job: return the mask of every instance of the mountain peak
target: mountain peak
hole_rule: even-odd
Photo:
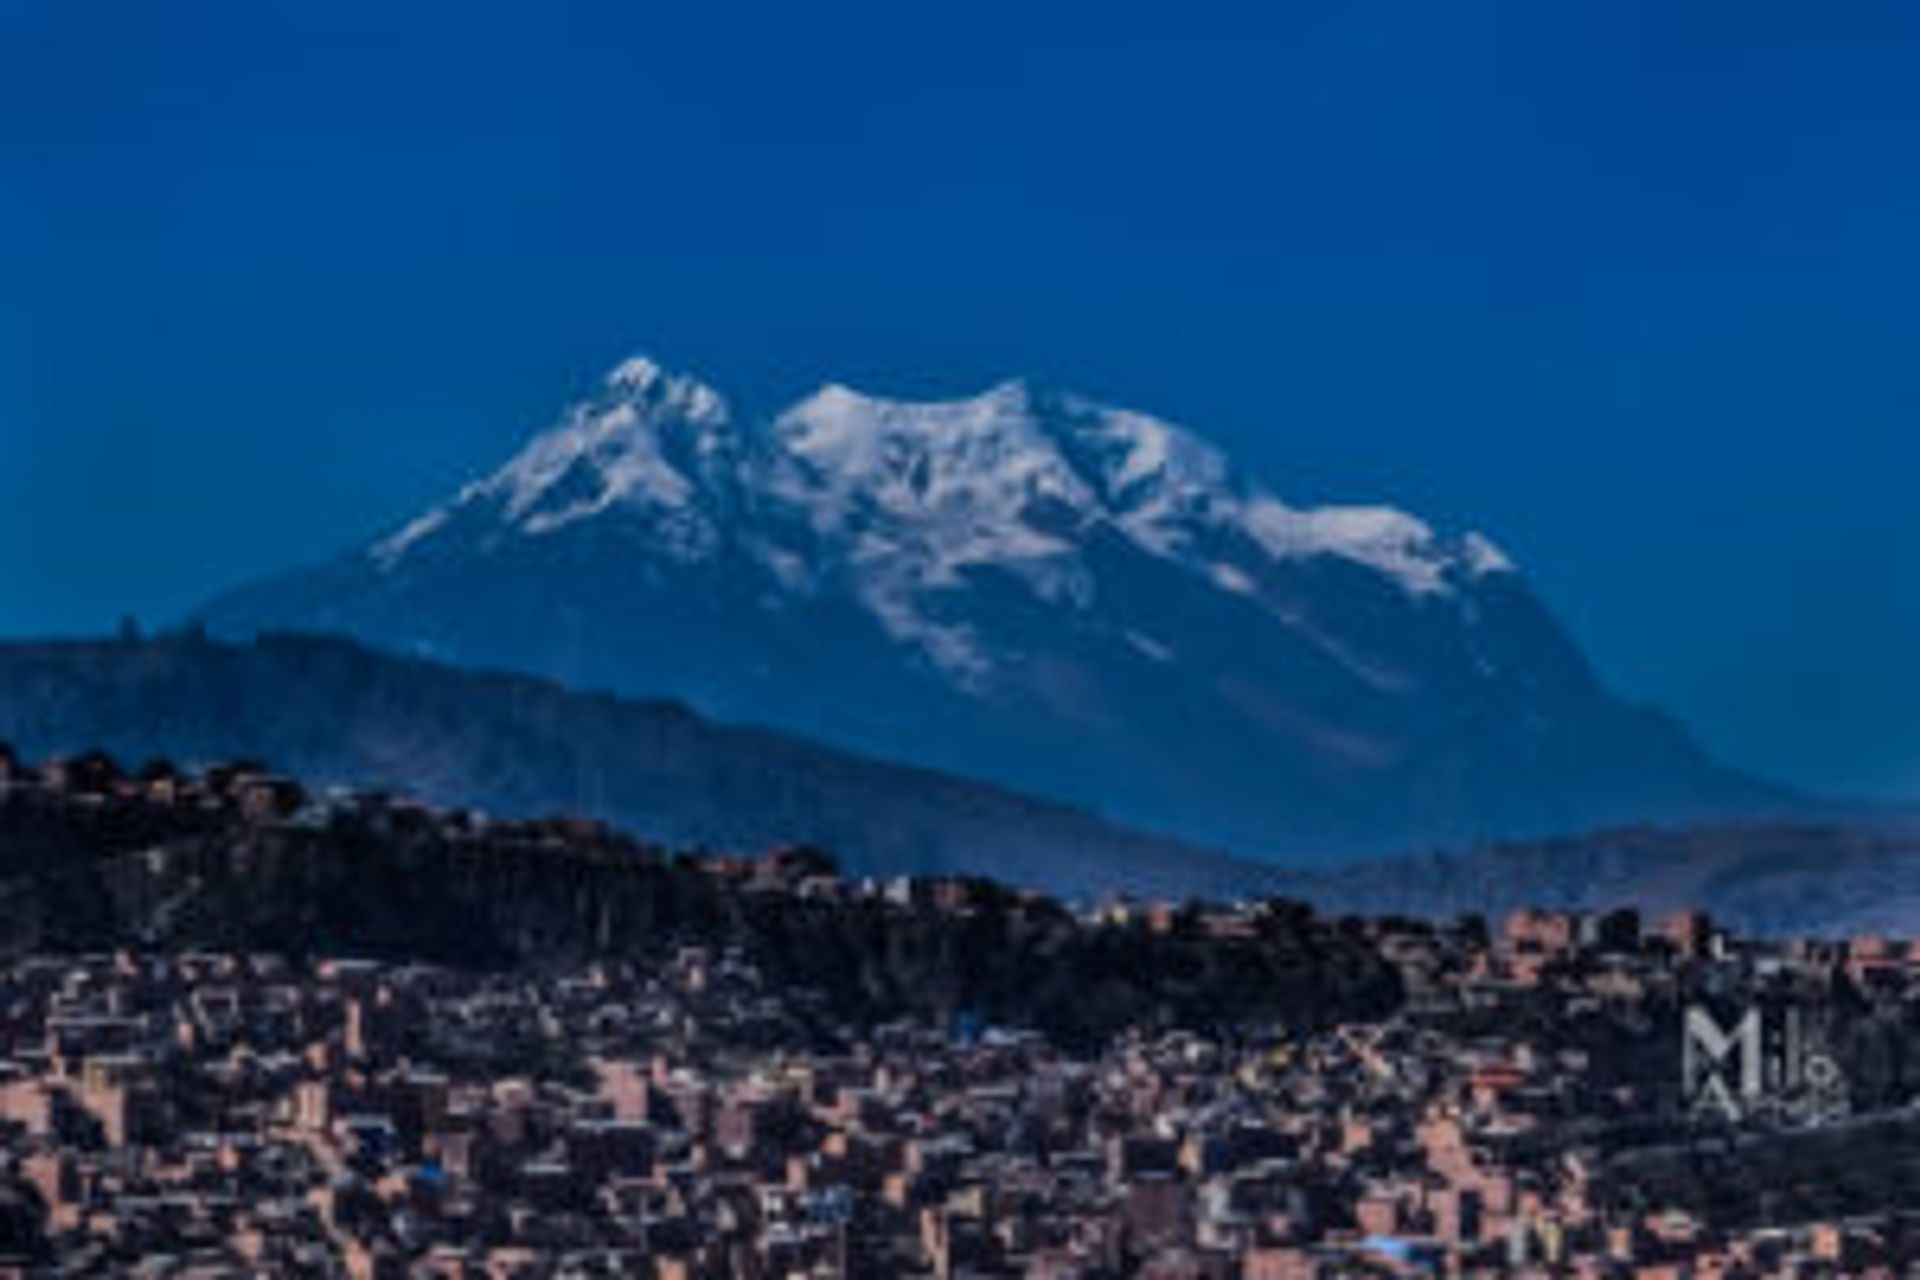
[[[771,425],[769,445],[779,457],[773,471],[790,493],[801,480],[809,490],[830,497],[837,509],[851,504],[901,515],[955,514],[958,507],[977,507],[992,488],[1005,490],[991,515],[1010,521],[1018,510],[1013,501],[1033,492],[1078,497],[1083,487],[1037,419],[1026,384],[1011,380],[967,398],[932,401],[887,400],[832,383],[780,414]]]
[[[871,393],[837,381],[829,381],[778,416],[815,420],[826,417],[846,417],[850,427],[869,428],[883,425],[911,429],[998,415],[1017,415],[1030,412],[1037,397],[1025,379],[1011,377],[972,395],[935,399],[911,399]]]
[[[752,429],[736,429],[725,398],[705,383],[638,353],[610,369],[598,393],[575,406],[498,471],[373,548],[375,560],[390,568],[421,540],[438,534],[456,508],[483,509],[521,534],[541,536],[604,512],[639,514],[642,543],[689,560],[741,536],[782,566],[783,581],[815,581],[826,564],[860,565],[870,609],[897,628],[906,594],[951,585],[968,565],[1009,568],[1051,598],[1085,591],[1083,571],[1060,575],[1087,531],[1106,525],[1151,554],[1245,595],[1262,575],[1261,562],[1331,556],[1370,567],[1415,596],[1450,593],[1455,585],[1513,567],[1484,537],[1444,538],[1417,517],[1382,506],[1294,508],[1278,500],[1202,437],[1159,418],[1066,393],[1043,393],[1015,377],[962,397],[918,400],[888,398],[833,381]],[[812,530],[811,549],[786,545],[794,528]]]
[[[604,400],[628,404],[653,410],[652,418],[683,417],[694,422],[719,423],[730,415],[725,398],[709,384],[693,375],[674,372],[647,355],[635,354],[615,365],[603,378]]]
[[[528,533],[542,534],[621,504],[673,509],[685,506],[699,492],[705,477],[731,449],[731,414],[726,400],[708,384],[692,376],[672,373],[647,356],[637,355],[620,362],[605,376],[603,394],[571,407],[558,424],[537,436],[494,475],[463,493],[462,500],[491,499],[501,502],[506,518]]]
[[[643,354],[636,354],[615,365],[606,375],[604,380],[607,386],[614,388],[625,388],[643,390],[664,377],[669,376],[662,366],[650,357]]]

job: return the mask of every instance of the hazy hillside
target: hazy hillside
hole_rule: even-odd
[[[1920,820],[1890,820],[1847,823],[1731,823],[1688,828],[1637,827],[1535,842],[1510,843],[1457,856],[1398,858],[1362,864],[1303,882],[1297,890],[1326,908],[1446,916],[1466,911],[1498,913],[1524,906],[1574,907],[1595,910],[1631,905],[1650,915],[1704,907],[1743,933],[1776,935],[1877,933],[1892,936],[1920,935]]]
[[[147,641],[0,644],[0,737],[33,754],[101,748],[131,760],[157,754],[189,761],[249,756],[316,782],[386,785],[433,802],[471,806],[502,815],[584,814],[603,817],[642,837],[673,844],[748,850],[803,840],[831,849],[853,873],[972,871],[1014,883],[1062,891],[1219,892],[1258,880],[1261,873],[1216,854],[1131,832],[1064,807],[937,773],[875,762],[779,733],[717,725],[671,703],[575,693],[538,678],[482,673],[392,656],[337,639],[269,635],[243,646],[172,635]]]

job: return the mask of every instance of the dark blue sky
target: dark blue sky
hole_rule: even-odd
[[[1295,500],[1383,500],[1486,529],[1519,558],[1613,683],[1683,714],[1727,759],[1825,787],[1920,796],[1920,312],[1920,16],[1885,3],[1607,3],[939,4],[446,5],[0,0],[0,634],[101,629],[125,611],[166,620],[236,579],[336,551],[489,466],[617,356],[638,348],[705,374],[748,405],[773,403],[831,377],[893,394],[956,393],[1020,372],[1171,416],[1214,436]]]

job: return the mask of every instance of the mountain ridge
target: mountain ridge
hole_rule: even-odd
[[[215,633],[244,637],[265,628],[336,631],[401,651],[546,674],[570,684],[675,696],[721,718],[758,720],[863,751],[1058,797],[1127,822],[1249,854],[1298,861],[1591,827],[1613,821],[1731,816],[1791,806],[1789,792],[1716,766],[1678,725],[1608,692],[1502,550],[1478,531],[1447,533],[1390,506],[1291,507],[1197,434],[1151,416],[1014,380],[954,401],[891,401],[831,383],[778,413],[744,421],[714,387],[635,356],[507,461],[440,504],[330,564],[237,588],[200,612]]]
[[[225,644],[188,631],[149,638],[0,643],[0,738],[32,757],[103,750],[130,762],[161,756],[183,763],[251,757],[320,785],[385,788],[429,802],[527,818],[565,814],[603,819],[659,844],[752,853],[799,842],[830,849],[852,875],[977,874],[1072,897],[1119,892],[1180,896],[1205,890],[1230,896],[1263,886],[1271,871],[1167,838],[1128,830],[1067,806],[920,768],[877,761],[759,726],[714,723],[679,703],[568,690],[545,678],[507,671],[473,671],[380,651],[337,637],[269,633],[245,644]]]
[[[156,757],[180,766],[249,759],[322,787],[341,786],[510,820],[596,818],[657,847],[751,855],[799,844],[833,853],[851,876],[976,876],[1085,902],[1113,893],[1158,899],[1292,898],[1324,913],[1440,919],[1537,907],[1597,911],[1633,906],[1654,921],[1669,912],[1703,909],[1745,933],[1774,936],[1872,932],[1906,936],[1920,917],[1920,813],[1832,814],[1786,822],[1739,821],[1690,827],[1634,826],[1372,859],[1320,870],[1266,866],[1117,826],[1082,811],[922,769],[873,761],[757,726],[715,724],[673,701],[567,690],[542,677],[455,668],[333,637],[272,634],[239,646],[184,632],[150,638],[0,642],[0,739],[27,758],[107,752],[131,768]]]

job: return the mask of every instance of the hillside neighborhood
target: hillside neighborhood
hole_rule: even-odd
[[[14,1274],[532,1277],[571,1276],[1295,1277],[1444,1274],[1635,1276],[1902,1275],[1920,1259],[1920,1224],[1908,1205],[1916,1122],[1888,1103],[1910,1087],[1900,1055],[1920,954],[1891,939],[1761,944],[1738,940],[1696,913],[1644,925],[1633,913],[1520,912],[1497,925],[1354,919],[1271,933],[1274,904],[1103,903],[1067,926],[1107,947],[1192,946],[1143,954],[1202,988],[1247,957],[1189,966],[1210,947],[1361,947],[1393,976],[1314,1009],[1261,1010],[1260,993],[1151,993],[1110,1024],[992,998],[982,989],[937,1005],[813,989],[754,928],[655,926],[656,952],[600,943],[512,957],[409,958],[363,932],[379,955],[311,951],[332,926],[224,945],[178,881],[105,876],[108,893],[141,900],[79,949],[10,933],[0,1023],[0,1245]],[[261,858],[270,832],[468,828],[485,821],[366,795],[311,798],[297,783],[242,764],[190,775],[161,765],[127,774],[99,755],[27,765],[0,753],[0,846],[14,892],[33,878],[27,818],[149,840],[159,813],[190,811],[200,835]],[[1699,992],[1787,998],[1830,1013],[1847,1081],[1814,1121],[1729,1124],[1687,1098],[1676,1012]],[[776,912],[811,912],[869,899],[926,927],[1008,909],[984,883],[843,881],[825,856],[797,849],[767,857],[682,859],[685,875]],[[544,833],[554,867],[602,835],[557,824]],[[134,857],[145,863],[181,857],[177,831]],[[1086,950],[1087,998],[1110,999]],[[290,869],[255,863],[260,895]],[[335,859],[370,856],[343,835]],[[1056,963],[1077,965],[1059,934]]]

